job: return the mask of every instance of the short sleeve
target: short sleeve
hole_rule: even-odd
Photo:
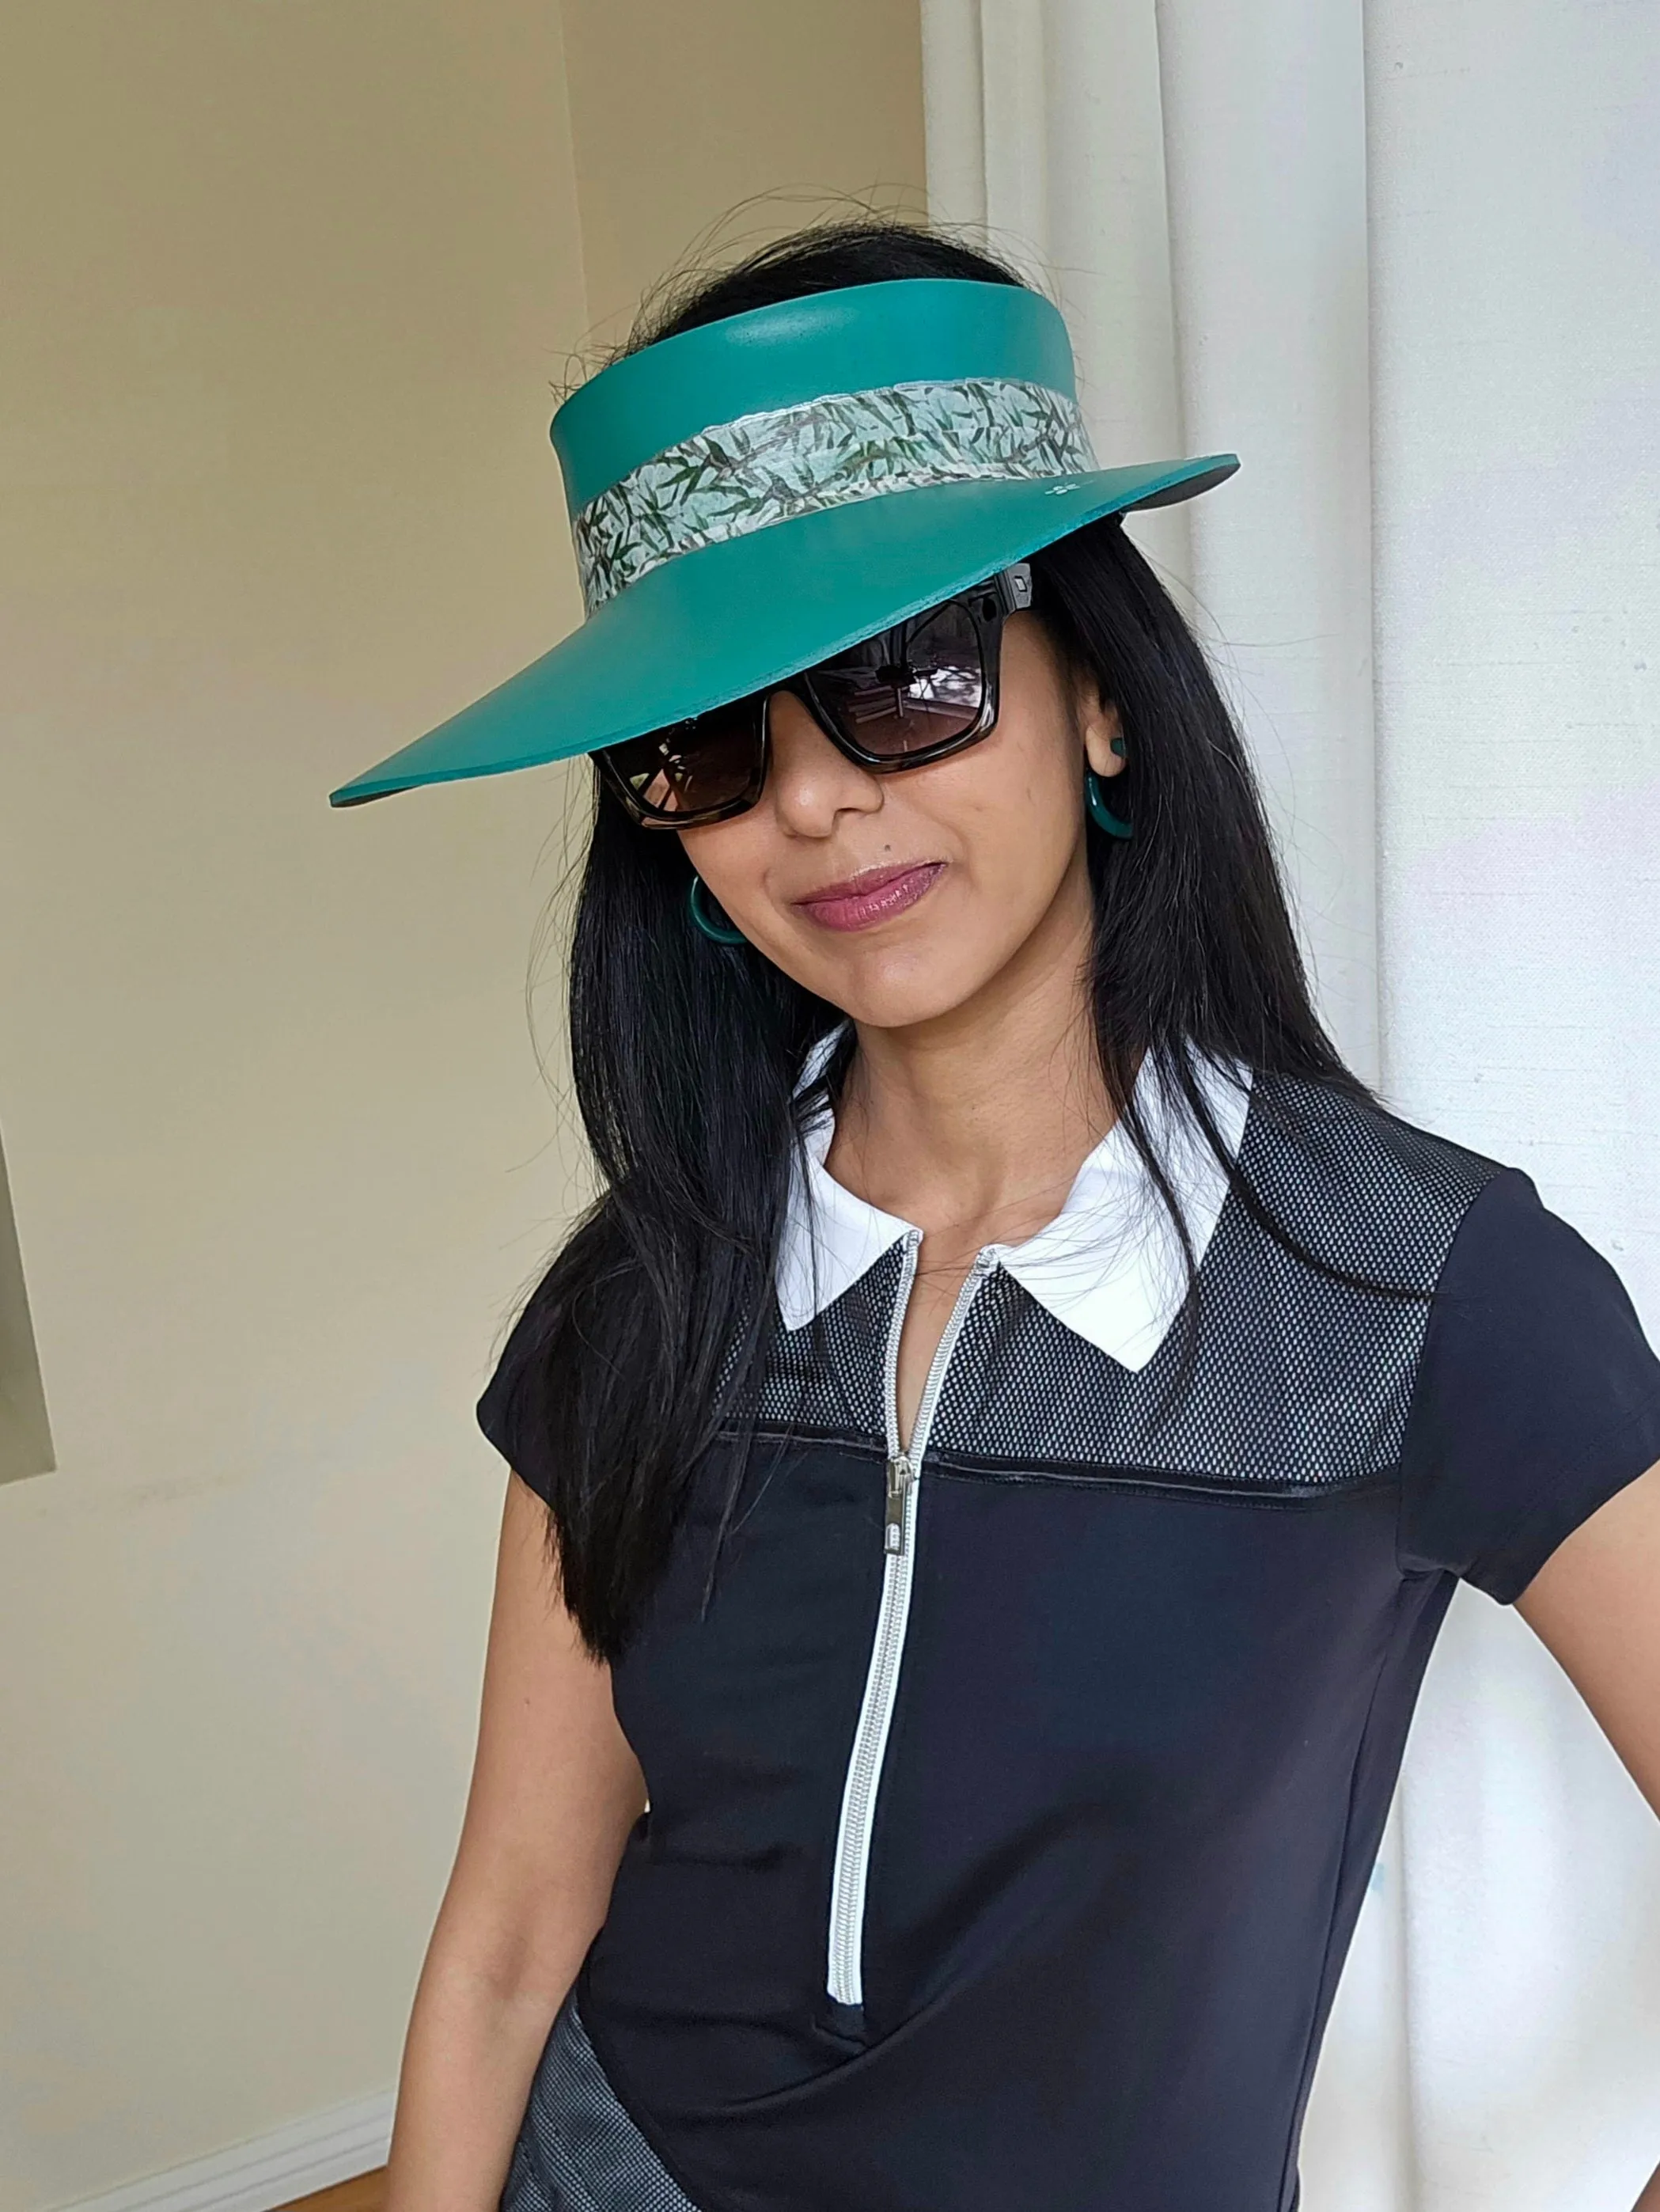
[[[1506,1169],[1490,1180],[1464,1214],[1443,1268],[1426,1333],[1403,1454],[1398,1558],[1404,1569],[1451,1571],[1506,1604],[1520,1595],[1559,1544],[1610,1497],[1660,1459],[1660,1365],[1616,1272],[1567,1224],[1545,1208],[1528,1176]]]
[[[475,1411],[480,1431],[516,1474],[545,1501],[551,1496],[552,1484],[545,1441],[548,1432],[543,1380],[546,1366],[541,1292],[533,1295],[511,1331]]]

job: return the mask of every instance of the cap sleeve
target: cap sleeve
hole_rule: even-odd
[[[545,1501],[550,1498],[553,1486],[546,1446],[547,1425],[543,1379],[546,1364],[542,1297],[538,1288],[516,1321],[476,1408],[479,1429],[516,1474]]]
[[[1494,1175],[1466,1212],[1443,1267],[1421,1358],[1403,1457],[1398,1555],[1403,1569],[1452,1571],[1504,1603],[1518,1597],[1559,1543],[1610,1497],[1660,1459],[1660,1367],[1618,1274],[1570,1225],[1545,1208],[1528,1176],[1509,1169]]]

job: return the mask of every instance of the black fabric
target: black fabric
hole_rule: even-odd
[[[706,1614],[701,1578],[721,1469],[641,1642],[614,1674],[618,1714],[646,1772],[652,1811],[629,1844],[581,1985],[585,2018],[617,2093],[704,2212],[1002,2212],[1012,2203],[1103,2212],[1276,2211],[1293,2185],[1295,2128],[1320,2028],[1378,1841],[1415,1686],[1451,1583],[1404,1581],[1393,1568],[1394,1498],[1387,1483],[1266,1504],[1086,1480],[925,1473],[918,1510],[918,1578],[873,1841],[862,2031],[851,2037],[825,1997],[825,1913],[838,1804],[875,1613],[881,1539],[881,1457],[830,1443],[787,1452],[747,1500],[741,1537]]]
[[[722,1444],[700,1470],[668,1570],[612,1686],[651,1793],[578,1984],[582,2020],[609,2094],[696,2212],[1291,2212],[1300,2119],[1329,2006],[1381,1836],[1421,1677],[1457,1576],[1513,1596],[1560,1537],[1660,1453],[1660,1371],[1615,1276],[1515,1174],[1350,1100],[1263,1080],[1246,1124],[1245,1164],[1292,1229],[1323,1255],[1436,1295],[1395,1301],[1345,1289],[1273,1249],[1231,1198],[1204,1255],[1193,1370],[1172,1397],[1166,1344],[1138,1376],[1069,1334],[1001,1270],[991,1274],[954,1347],[918,1485],[912,1605],[875,1808],[862,1942],[863,2008],[833,2006],[826,1991],[827,1898],[844,1784],[882,1584],[881,1365],[901,1266],[891,1251],[806,1329],[776,1334],[762,1411],[769,1425],[705,1598],[734,1446]],[[487,1396],[480,1418],[512,1458],[514,1445]]]
[[[1660,1460],[1660,1366],[1616,1272],[1571,1226],[1545,1208],[1527,1176],[1508,1170],[1490,1183],[1466,1215],[1447,1258],[1421,1363],[1403,1468],[1399,1557],[1408,1570],[1453,1571],[1503,1602],[1518,1597],[1563,1539],[1623,1486]]]
[[[520,1313],[504,1345],[476,1407],[476,1419],[482,1433],[512,1468],[544,1502],[551,1492],[551,1474],[544,1444],[526,1410],[527,1401],[534,1404],[537,1394],[525,1386],[535,1319],[533,1297]]]

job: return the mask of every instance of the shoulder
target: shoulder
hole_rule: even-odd
[[[1530,1192],[1526,1179],[1491,1158],[1402,1119],[1365,1093],[1294,1076],[1268,1074],[1257,1077],[1239,1156],[1240,1169],[1269,1210],[1310,1250],[1342,1270],[1426,1291],[1434,1287],[1467,1217],[1490,1189],[1518,1186]]]
[[[1660,1459],[1660,1366],[1629,1294],[1615,1269],[1576,1229],[1546,1206],[1529,1176],[1511,1169],[1495,1173],[1464,1215],[1438,1279],[1404,1448],[1400,1556],[1405,1566],[1450,1568],[1504,1601],[1518,1596],[1559,1542],[1612,1494]]]

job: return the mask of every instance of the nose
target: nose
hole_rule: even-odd
[[[841,752],[822,730],[807,707],[790,691],[772,693],[768,703],[770,751],[767,792],[779,824],[794,835],[812,837],[829,836],[841,811],[875,812],[883,804],[879,779]]]

